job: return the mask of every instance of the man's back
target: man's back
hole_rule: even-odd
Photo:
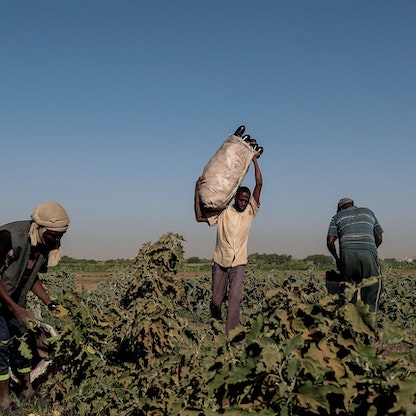
[[[339,239],[341,251],[350,250],[376,250],[375,235],[383,232],[383,231],[374,214],[369,208],[351,206],[350,207],[343,209],[334,216],[331,221],[328,234],[331,235],[337,236]]]

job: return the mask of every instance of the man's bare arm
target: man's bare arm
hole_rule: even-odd
[[[0,299],[2,304],[6,306],[6,307],[13,315],[26,329],[30,328],[29,320],[31,317],[26,309],[21,307],[13,300],[5,286],[3,282],[0,279]]]
[[[33,285],[31,289],[31,290],[45,305],[49,305],[51,302],[51,300],[44,287],[40,279],[38,278]]]
[[[375,235],[375,243],[377,248],[382,244],[383,240],[382,234],[380,233]]]
[[[337,253],[336,249],[335,242],[337,239],[337,237],[336,236],[328,235],[327,238],[327,248],[334,258],[338,269],[339,270],[341,271],[341,264],[340,259]]]
[[[262,174],[258,163],[258,159],[260,156],[260,152],[253,157],[254,170],[255,180],[255,187],[253,191],[253,197],[260,206],[260,196],[262,188],[263,181],[262,178]]]
[[[202,211],[200,198],[199,197],[199,191],[201,179],[201,176],[197,181],[195,186],[194,199],[194,206],[195,218],[197,222],[204,222],[208,223],[208,220]]]

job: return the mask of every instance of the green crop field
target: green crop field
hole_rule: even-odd
[[[49,290],[61,306],[55,316],[31,299],[30,306],[42,314],[42,320],[52,325],[59,333],[52,341],[55,349],[54,364],[39,388],[40,394],[49,398],[49,405],[22,403],[29,412],[38,415],[97,415],[245,415],[416,415],[415,282],[415,270],[399,269],[385,263],[383,273],[385,289],[377,315],[369,313],[368,307],[360,302],[352,305],[353,288],[347,286],[344,296],[328,295],[324,280],[325,267],[321,270],[311,261],[301,267],[290,259],[292,269],[250,262],[245,279],[241,324],[226,340],[224,333],[224,323],[210,318],[209,311],[211,284],[209,264],[190,265],[185,263],[181,236],[169,233],[156,242],[143,244],[135,260],[117,262],[110,267],[96,264],[94,270],[73,262],[51,271],[43,277]]]

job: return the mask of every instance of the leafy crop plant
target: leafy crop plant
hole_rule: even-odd
[[[414,319],[413,298],[409,293],[415,293],[415,277],[401,278],[399,286],[395,275],[385,276],[386,292],[378,315],[374,316],[363,303],[351,303],[353,288],[347,287],[342,297],[327,294],[324,282],[311,271],[287,273],[282,271],[259,272],[252,263],[245,277],[241,323],[226,340],[223,323],[210,318],[211,276],[181,277],[177,271],[184,260],[183,236],[168,232],[156,242],[142,245],[131,269],[117,271],[94,291],[76,290],[73,277],[62,272],[44,277],[62,306],[59,316],[48,318],[48,322],[57,329],[58,335],[55,340],[55,366],[41,387],[41,392],[51,399],[53,409],[64,415],[140,416],[175,415],[313,415],[416,415],[416,353],[414,345],[414,326],[405,318]],[[393,294],[401,296],[401,303],[408,302],[400,312],[391,300]],[[407,347],[384,353],[390,345],[401,345]]]

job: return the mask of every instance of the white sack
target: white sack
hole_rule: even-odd
[[[257,151],[239,136],[230,135],[210,160],[203,170],[202,179],[199,192],[199,197],[204,208],[210,210],[220,210],[226,207],[230,202],[247,174],[250,164]]]
[[[41,321],[37,321],[38,330],[34,341],[36,345],[32,345],[34,356],[34,360],[37,361],[36,367],[30,372],[30,382],[33,383],[38,379],[46,374],[53,361],[54,345],[50,343],[49,338],[57,336],[57,333],[53,327]],[[18,377],[10,368],[11,381],[17,385],[21,382]]]

